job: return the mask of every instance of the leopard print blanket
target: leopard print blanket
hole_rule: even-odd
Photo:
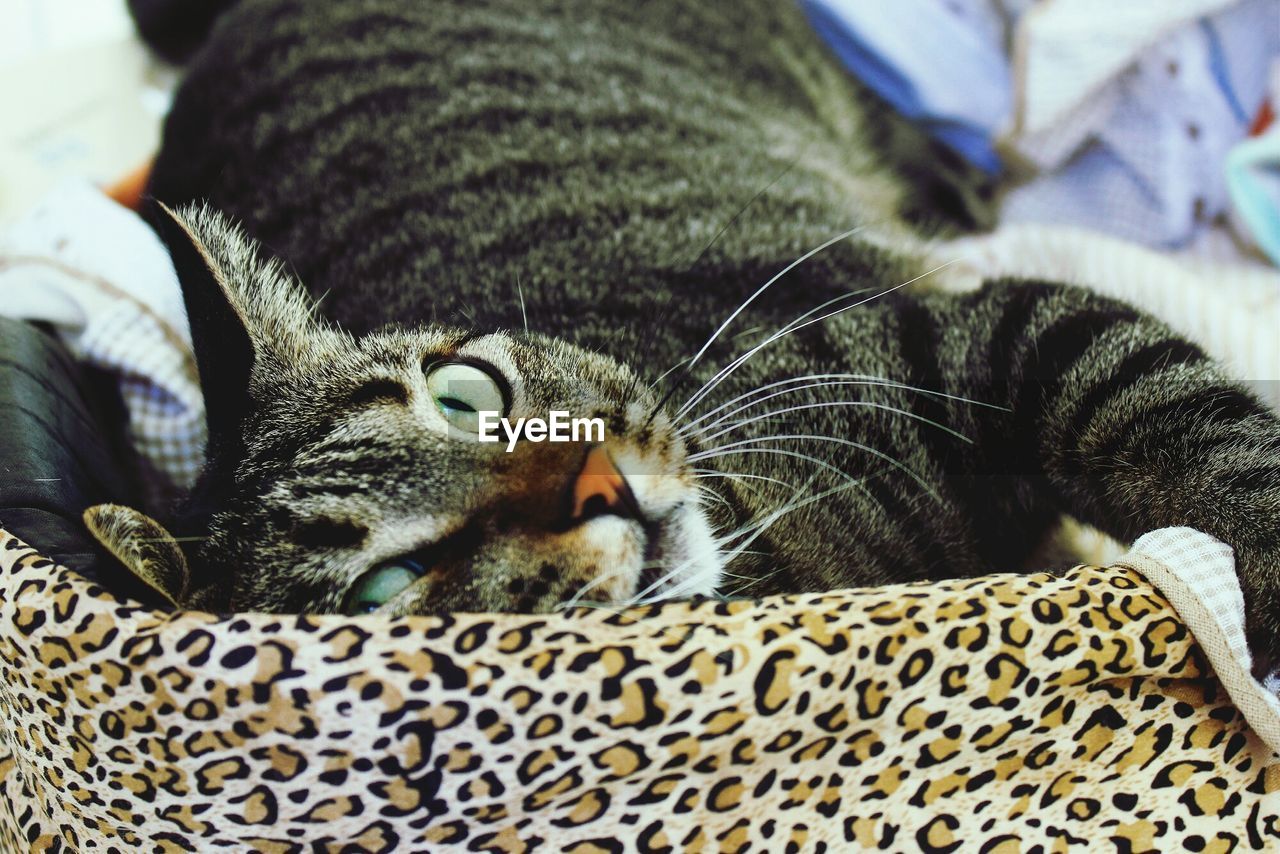
[[[156,612],[114,597],[0,531],[0,838],[13,851],[365,850],[572,851],[847,851],[855,847],[932,851],[1224,851],[1280,848],[1280,760],[1251,732],[1214,677],[1184,623],[1143,577],[1129,567],[1080,567],[1063,575],[1011,575],[739,602],[678,603],[623,613],[587,609],[556,616],[484,615],[399,619]]]

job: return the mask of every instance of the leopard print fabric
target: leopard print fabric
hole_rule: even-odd
[[[395,619],[156,612],[119,600],[0,532],[0,826],[8,849],[51,851],[328,850],[607,851],[847,851],[855,846],[934,851],[1230,851],[1280,848],[1280,761],[1248,730],[1169,605],[1132,569],[1080,567],[1064,575],[1011,575],[739,602],[679,603],[624,613],[584,609],[568,615],[465,615]]]

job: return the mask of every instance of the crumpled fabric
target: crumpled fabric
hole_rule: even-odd
[[[114,375],[129,416],[127,434],[143,465],[148,503],[161,506],[193,485],[202,465],[206,431],[203,402],[181,291],[167,251],[148,225],[134,213],[116,204],[85,182],[69,181],[60,185],[0,236],[0,314],[50,324],[77,358]]]
[[[864,4],[851,0],[801,0],[817,30],[851,71],[896,107],[974,163],[992,172],[1016,164],[1009,174],[1033,170],[1033,176],[1008,192],[1001,211],[1001,222],[1076,225],[1162,248],[1187,247],[1210,229],[1224,225],[1232,213],[1225,168],[1230,152],[1245,140],[1268,98],[1268,79],[1280,53],[1280,0],[1171,0],[1159,3],[1116,3],[1111,0],[910,0],[893,4]]]

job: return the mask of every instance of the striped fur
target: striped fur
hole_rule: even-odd
[[[899,286],[928,276],[907,221],[930,209],[963,218],[952,167],[859,92],[818,44],[791,3],[572,0],[467,2],[244,0],[214,28],[175,101],[151,190],[170,205],[206,199],[286,264],[319,305],[301,351],[282,359],[261,328],[240,329],[198,263],[184,266],[197,348],[217,423],[210,466],[184,526],[214,535],[193,563],[230,577],[235,607],[328,608],[375,552],[443,542],[431,590],[401,608],[547,607],[606,570],[611,553],[537,534],[555,527],[527,477],[419,436],[422,356],[477,340],[496,349],[539,403],[567,396],[598,410],[674,490],[666,499],[687,514],[667,532],[676,541],[766,522],[723,569],[717,592],[746,595],[883,582],[1019,564],[1064,511],[1124,539],[1159,525],[1194,524],[1237,548],[1256,651],[1274,658],[1280,633],[1280,422],[1189,344],[1130,307],[1046,282],[991,283],[974,294],[942,295]],[[690,372],[669,374],[766,280],[832,236],[862,229],[805,260],[747,306]],[[689,408],[679,405],[738,355],[822,304],[842,312],[770,342]],[[203,262],[231,266],[252,249],[215,217],[190,214],[199,240],[225,247]],[[270,289],[231,286],[230,300],[286,324],[293,283]],[[560,484],[575,459],[529,459],[522,461]],[[637,593],[645,577],[633,572],[604,599]],[[228,341],[238,342],[241,369],[220,371]],[[907,160],[893,156],[910,146],[937,156]],[[455,519],[436,530],[413,513]]]

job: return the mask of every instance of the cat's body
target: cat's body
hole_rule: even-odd
[[[626,577],[601,585],[615,602],[656,593],[766,594],[926,577],[938,566],[974,572],[1018,566],[1062,511],[1124,538],[1161,525],[1191,524],[1231,542],[1241,560],[1254,639],[1280,635],[1280,421],[1221,377],[1198,350],[1139,313],[1068,287],[1002,282],[963,296],[917,293],[930,273],[901,217],[953,199],[883,154],[897,125],[859,108],[865,102],[789,3],[565,2],[452,3],[243,0],[213,31],[176,100],[151,188],[168,205],[207,199],[288,264],[328,317],[359,340],[293,321],[303,302],[263,308],[282,291],[250,288],[226,306],[215,287],[184,282],[210,407],[211,463],[185,523],[192,535],[214,530],[196,572],[255,575],[223,584],[234,607],[335,609],[362,566],[447,543],[429,589],[397,609],[551,607],[609,573],[607,549],[591,561],[555,557],[632,535],[612,528],[594,542],[538,540],[533,528],[562,537],[606,521],[541,511],[578,482],[577,451],[525,446],[520,461],[464,456],[417,432],[432,416],[415,375],[458,347],[522,387],[506,396],[598,409],[637,455],[629,476],[668,485],[638,489],[644,527]],[[192,227],[205,263],[251,277],[257,268],[211,219]],[[766,344],[687,410],[681,406],[723,367],[797,321],[803,326]],[[740,311],[652,420],[648,417],[721,322]],[[684,567],[664,587],[644,561],[675,559]],[[436,502],[453,521],[435,530],[403,508],[428,516]],[[748,530],[713,556],[710,534]],[[759,286],[827,242],[753,299]],[[300,556],[327,552],[351,556],[307,563]],[[341,433],[341,455],[323,451]]]

